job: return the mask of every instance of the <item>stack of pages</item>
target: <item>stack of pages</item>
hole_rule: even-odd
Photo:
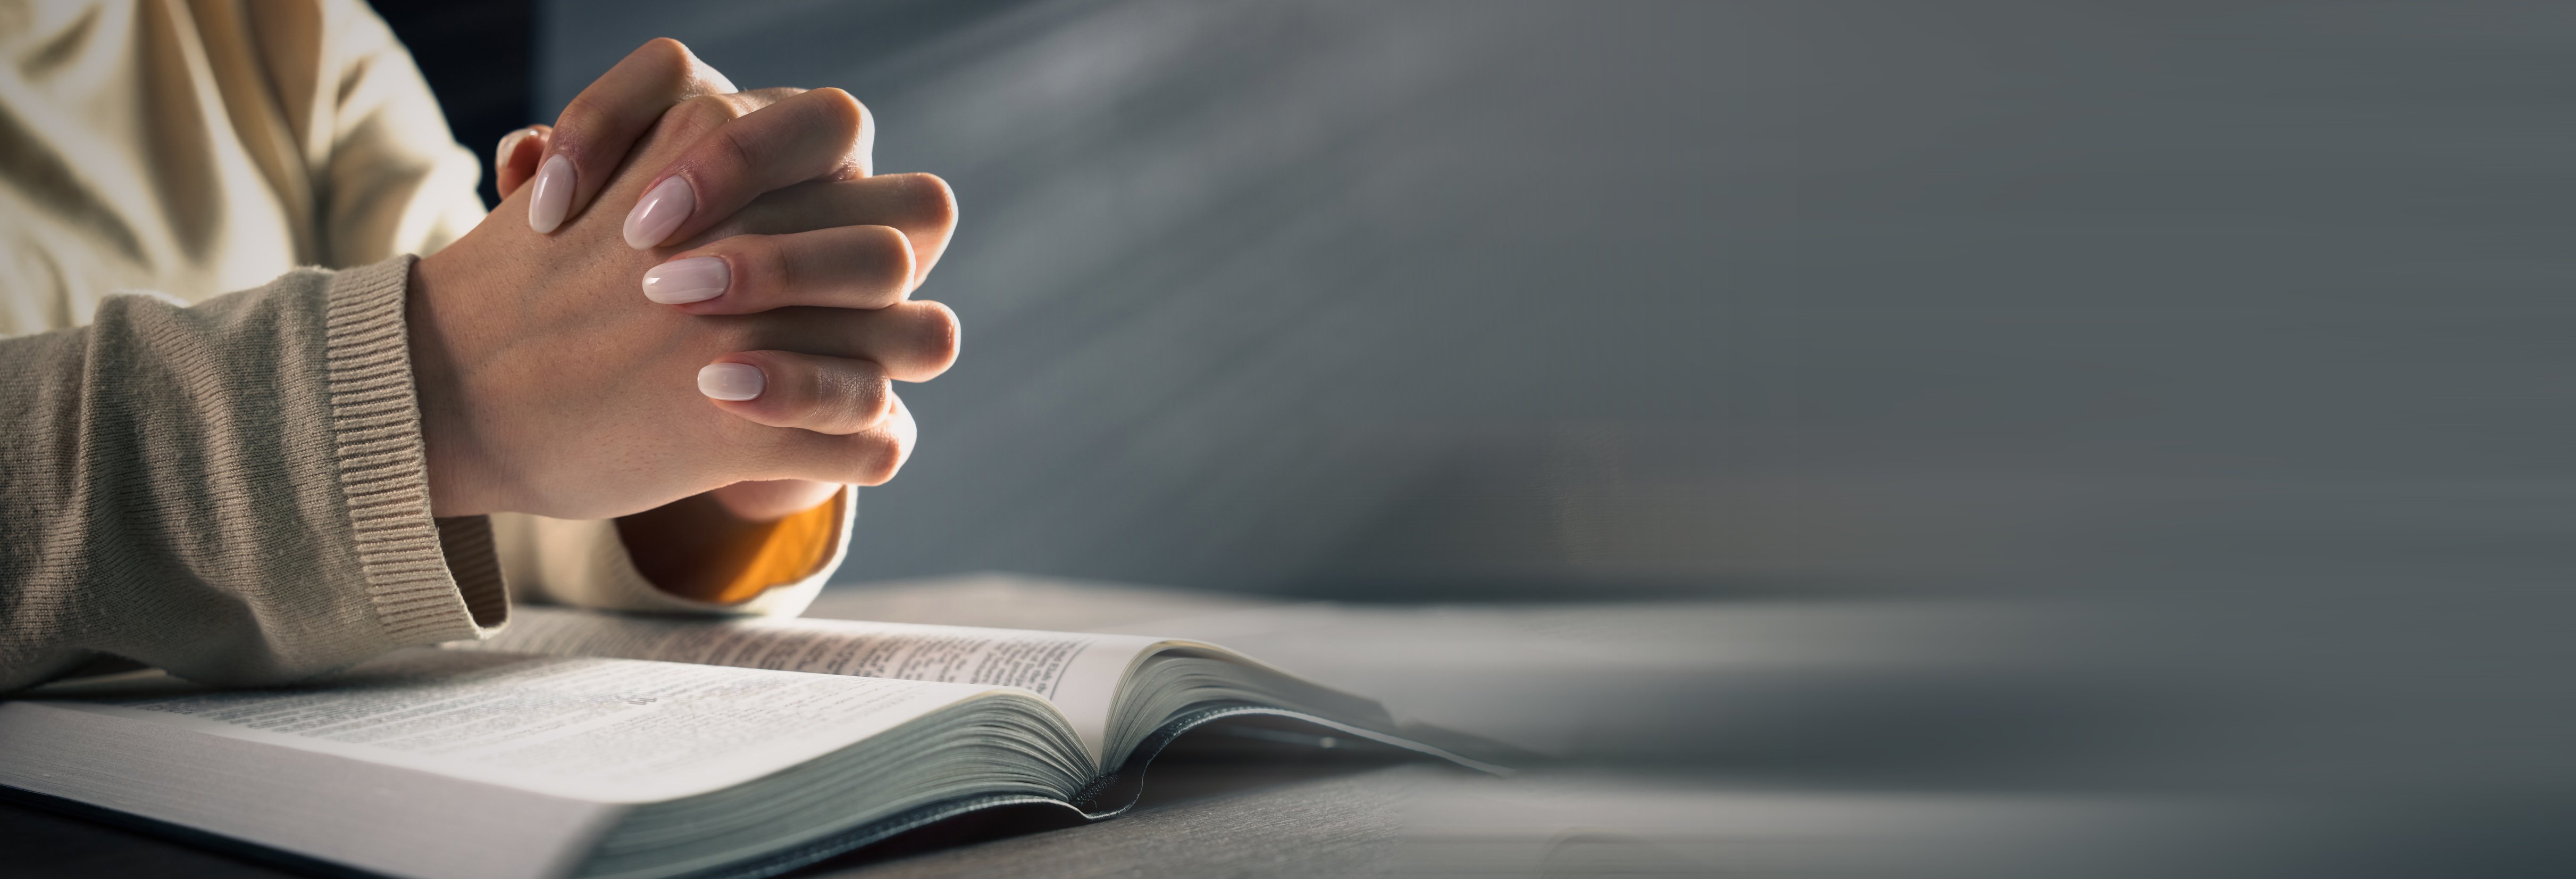
[[[1198,725],[1229,718],[1274,717],[1499,773],[1500,768],[1421,741],[1420,730],[1400,730],[1376,702],[1311,683],[1210,644],[1148,637],[828,620],[699,621],[521,608],[502,636],[476,644],[402,651],[304,686],[261,690],[208,690],[150,672],[54,685],[0,705],[0,782],[27,800],[125,818],[164,831],[242,843],[343,868],[404,877],[639,877],[771,875],[953,816],[1006,805],[1049,804],[1096,820],[1134,803],[1146,762],[1169,740]]]

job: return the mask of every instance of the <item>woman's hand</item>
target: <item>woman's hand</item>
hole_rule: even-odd
[[[508,202],[465,239],[419,264],[412,307],[414,355],[430,449],[433,504],[441,516],[511,509],[580,519],[625,515],[709,489],[733,513],[757,520],[812,506],[844,482],[875,484],[890,476],[910,451],[913,423],[887,381],[929,379],[955,357],[957,324],[943,305],[904,301],[943,249],[956,218],[947,186],[927,174],[866,178],[870,124],[864,109],[838,90],[738,93],[675,44],[660,40],[639,50],[577,100],[557,126],[505,141],[499,164]],[[675,94],[679,103],[635,129],[636,108]],[[529,209],[530,225],[501,221]],[[633,205],[621,217],[599,205]]]
[[[728,80],[671,39],[656,39],[639,48],[570,103],[559,120],[563,128],[538,124],[503,136],[495,153],[496,186],[504,198],[544,174],[544,197],[529,200],[530,228],[550,232],[567,216],[588,208],[597,191],[577,183],[602,178],[624,159],[644,130],[671,106],[694,97],[723,94],[741,110],[755,110],[804,93],[804,89],[785,88],[736,93]],[[753,522],[764,522],[814,507],[842,488],[839,484],[794,480],[754,480],[721,487],[710,492],[712,510]],[[873,129],[860,106],[859,137],[829,163],[823,178],[835,179],[864,176],[870,171]],[[703,276],[676,269],[647,279],[647,296],[658,301],[675,301],[671,295],[655,296],[655,288],[672,289],[671,281]],[[916,284],[945,247],[945,233],[919,247]],[[760,132],[733,132],[736,142],[757,147],[766,144]],[[708,523],[709,532],[726,523]]]

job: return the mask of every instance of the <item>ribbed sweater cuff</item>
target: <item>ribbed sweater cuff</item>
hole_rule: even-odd
[[[336,468],[354,530],[356,551],[372,607],[386,637],[399,646],[479,638],[506,620],[506,599],[486,517],[433,520],[419,408],[409,358],[404,310],[413,256],[405,255],[336,274],[327,295],[326,378]]]

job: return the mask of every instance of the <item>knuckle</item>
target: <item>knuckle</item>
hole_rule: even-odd
[[[706,73],[711,73],[686,46],[676,39],[661,37],[648,41],[629,57],[641,63],[655,94],[677,96],[696,92]]]
[[[657,37],[646,41],[629,56],[643,62],[666,66],[676,70],[683,70],[696,59],[684,44],[674,38]]]
[[[891,412],[892,393],[888,381],[882,374],[846,374],[838,384],[835,395],[839,411],[838,425],[848,431],[855,432],[881,423]]]
[[[866,405],[866,410],[873,421],[881,423],[896,416],[899,407],[890,378],[880,370],[875,370],[866,382],[870,396]]]
[[[795,262],[775,240],[767,236],[760,236],[745,245],[740,254],[748,271],[743,291],[752,301],[770,299],[776,294],[794,291],[800,286]]]
[[[825,405],[825,389],[820,378],[805,364],[773,355],[758,356],[758,364],[778,393],[763,395],[763,400],[779,408],[779,417],[790,423],[780,426],[796,426],[794,422],[809,420]]]
[[[573,99],[559,115],[551,139],[552,145],[562,152],[575,152],[586,146],[586,139],[593,132],[611,128],[612,120],[607,108],[602,106],[602,99],[586,93]]]
[[[834,132],[854,141],[870,122],[869,112],[861,102],[844,90],[833,86],[803,93],[800,98],[813,102],[815,110],[824,122],[832,126]]]
[[[740,93],[713,93],[700,96],[722,105],[727,113],[733,118],[741,118],[767,105],[757,97]]]
[[[880,485],[892,479],[900,469],[909,452],[903,439],[889,432],[866,434],[861,442],[856,483],[869,486]]]
[[[731,171],[752,169],[763,164],[758,146],[745,140],[744,133],[735,126],[727,126],[717,130],[709,140],[709,148],[716,152],[713,161]]]
[[[958,357],[962,342],[962,326],[955,312],[943,303],[925,301],[916,303],[922,310],[918,339],[921,351],[933,373],[944,372]]]
[[[915,255],[909,239],[901,230],[885,226],[877,226],[865,245],[871,263],[879,267],[880,276],[869,279],[873,288],[900,290],[908,289],[915,271]]]
[[[716,128],[738,117],[739,109],[723,95],[700,95],[685,100],[669,111],[669,116],[681,129],[694,133]]]
[[[953,229],[958,219],[958,203],[952,188],[945,180],[933,174],[915,173],[906,175],[906,199],[913,213],[928,223],[944,230]]]

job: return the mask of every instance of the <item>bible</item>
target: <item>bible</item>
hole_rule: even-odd
[[[251,690],[213,690],[150,671],[54,684],[0,704],[0,782],[23,798],[225,844],[240,844],[330,870],[408,877],[743,877],[772,875],[942,820],[1009,805],[1062,810],[1071,821],[1108,818],[1134,804],[1152,756],[1181,733],[1208,723],[1264,723],[1304,730],[1329,747],[1336,737],[1412,751],[1498,774],[1505,769],[1431,742],[1437,732],[1398,726],[1375,701],[1315,684],[1208,643],[1150,637],[811,619],[688,620],[521,607],[507,631],[488,641],[400,651],[303,685]]]

